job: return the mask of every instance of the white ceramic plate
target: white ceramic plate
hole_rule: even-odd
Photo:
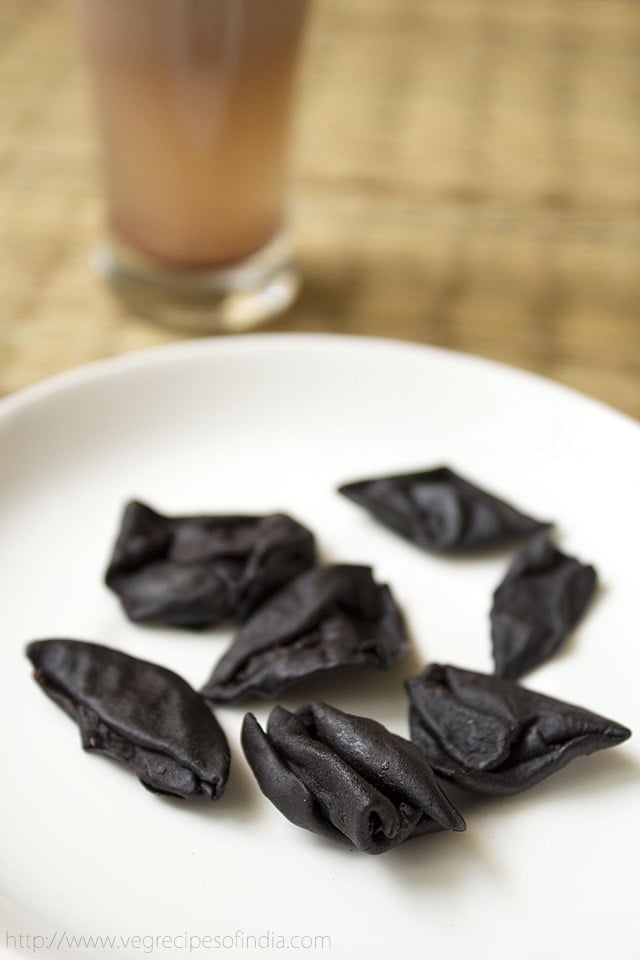
[[[415,636],[416,653],[388,674],[367,674],[318,686],[318,694],[353,712],[371,714],[406,735],[406,703],[401,683],[428,659],[490,671],[488,616],[491,595],[514,551],[476,559],[444,560],[426,555],[381,528],[333,490],[340,481],[445,463],[537,516],[555,518],[562,547],[598,565],[600,594],[563,653],[528,677],[529,687],[591,708],[638,730],[638,506],[640,443],[636,424],[607,408],[539,378],[466,356],[392,342],[318,336],[264,335],[185,343],[87,367],[38,386],[0,403],[0,580],[2,633],[0,674],[4,927],[2,947],[37,948],[35,955],[139,957],[284,954],[366,959],[409,955],[486,960],[638,958],[638,738],[614,750],[582,759],[521,797],[479,801],[457,794],[468,822],[468,832],[420,838],[381,857],[368,857],[324,842],[288,823],[258,792],[238,745],[242,708],[217,711],[233,749],[232,773],[226,794],[219,803],[181,803],[151,796],[121,765],[82,752],[75,726],[33,683],[22,648],[32,637],[65,636],[95,640],[169,666],[200,686],[232,635],[226,631],[198,634],[134,627],[101,581],[124,501],[137,496],[170,513],[287,510],[315,529],[326,559],[367,562],[394,587]],[[117,938],[106,948],[70,939],[74,934]],[[281,699],[292,706],[316,694],[308,688]]]

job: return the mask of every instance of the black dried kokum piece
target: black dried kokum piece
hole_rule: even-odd
[[[412,837],[444,830],[465,830],[465,822],[438,785],[424,755],[410,742],[392,733],[374,720],[345,713],[325,703],[316,701],[292,713],[277,705],[271,712],[266,735],[252,713],[245,716],[242,732],[242,746],[263,794],[293,823],[330,839],[346,842],[367,853],[382,853]]]
[[[411,703],[410,726],[412,739],[423,751],[437,774],[463,788],[478,793],[502,795],[517,794],[535,785],[566,765],[575,758],[621,743],[631,735],[628,729],[610,720],[573,705],[533,692],[508,679],[435,664],[431,664],[422,675],[405,682]]]
[[[219,702],[239,701],[254,696],[273,697],[291,684],[317,674],[337,669],[374,667],[384,669],[390,667],[408,650],[409,642],[402,615],[388,587],[374,582],[370,567],[354,565],[329,565],[316,568],[297,578],[263,605],[240,630],[230,648],[217,664],[202,692],[203,696]]]
[[[196,629],[213,626],[229,620],[242,620],[282,585],[314,565],[316,559],[314,536],[309,530],[287,515],[247,516],[165,516],[134,500],[126,506],[120,531],[106,575],[106,584],[119,596],[128,618],[136,622]]]
[[[162,667],[97,644],[65,639],[36,640],[27,646],[27,654],[35,669],[34,676],[41,687],[80,727],[83,749],[105,754],[130,765],[144,786],[152,792],[184,798],[201,796],[213,800],[222,796],[229,772],[230,754],[225,735],[205,702],[181,677]]]
[[[493,546],[529,535],[548,525],[520,512],[510,505],[471,483],[445,467],[411,473],[394,475],[349,483],[340,487],[339,492],[371,512],[377,520],[425,550],[446,553],[453,553]]]
[[[517,678],[552,656],[558,649],[582,615],[593,595],[596,584],[596,572],[594,568],[560,552],[546,535],[542,534],[533,539],[518,555],[495,593],[491,613],[491,630],[496,674],[506,677]]]

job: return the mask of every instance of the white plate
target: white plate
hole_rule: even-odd
[[[368,857],[324,842],[288,823],[259,793],[237,744],[242,708],[217,711],[233,750],[232,774],[225,797],[217,804],[171,802],[150,795],[124,767],[81,751],[75,726],[33,683],[23,644],[35,637],[66,636],[96,640],[167,665],[200,686],[232,634],[143,629],[129,624],[101,580],[124,501],[135,495],[168,512],[289,511],[315,529],[326,559],[373,563],[378,577],[391,582],[408,615],[418,651],[393,671],[321,684],[318,694],[345,709],[371,714],[406,735],[406,703],[400,680],[417,672],[427,658],[490,671],[489,599],[514,551],[476,559],[444,560],[428,556],[373,523],[364,512],[333,492],[340,481],[445,463],[537,516],[555,518],[562,547],[598,565],[602,584],[599,596],[562,654],[527,678],[530,687],[583,705],[638,730],[638,544],[639,434],[632,420],[539,378],[466,356],[392,342],[319,336],[267,335],[185,343],[91,366],[40,385],[0,403],[1,656],[2,772],[4,947],[42,946],[26,937],[55,936],[50,956],[95,957],[98,947],[68,945],[73,933],[120,938],[105,953],[118,957],[183,956],[213,954],[283,956],[282,944],[307,955],[354,959],[415,955],[501,960],[637,958],[638,740],[579,761],[530,792],[513,799],[463,800],[468,832],[420,838],[381,857]],[[296,705],[316,692],[307,688],[282,699]],[[329,938],[313,947],[292,937]]]

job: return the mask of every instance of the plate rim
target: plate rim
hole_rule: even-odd
[[[246,348],[267,350],[306,345],[324,348],[364,349],[373,353],[392,350],[398,354],[420,354],[459,363],[470,368],[526,381],[535,386],[552,390],[561,399],[586,406],[596,414],[612,417],[621,425],[638,429],[640,423],[633,416],[581,391],[536,372],[477,354],[415,341],[379,336],[301,331],[265,332],[190,338],[138,349],[93,360],[56,373],[0,397],[0,422],[42,401],[96,380],[169,364],[175,359],[186,359],[197,355],[223,353],[243,353]]]

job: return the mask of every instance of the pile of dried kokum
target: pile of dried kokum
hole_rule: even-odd
[[[307,704],[292,712],[275,705],[264,732],[251,712],[244,717],[241,745],[262,791],[293,824],[369,853],[381,853],[414,836],[444,830],[465,830],[465,823],[436,778],[480,794],[515,794],[534,786],[575,758],[625,741],[631,731],[611,720],[520,686],[515,680],[554,654],[587,608],[597,583],[594,568],[560,552],[548,537],[548,524],[534,520],[446,468],[348,483],[339,492],[370,511],[377,520],[425,550],[445,554],[467,554],[521,539],[525,544],[494,593],[491,622],[495,674],[486,675],[446,665],[429,664],[421,675],[407,681],[411,741],[391,733],[374,719],[351,715],[321,701]],[[84,750],[103,753],[131,765],[143,785],[153,792],[183,798],[220,798],[229,775],[230,753],[227,740],[207,701],[224,704],[260,697],[272,699],[291,684],[333,671],[390,668],[410,647],[403,616],[388,586],[375,582],[370,567],[344,564],[317,565],[314,534],[287,515],[165,517],[139,502],[129,503],[105,578],[133,622],[200,630],[233,621],[242,626],[199,693],[172,671],[100,645],[69,639],[37,640],[26,648],[39,685],[79,726]]]

